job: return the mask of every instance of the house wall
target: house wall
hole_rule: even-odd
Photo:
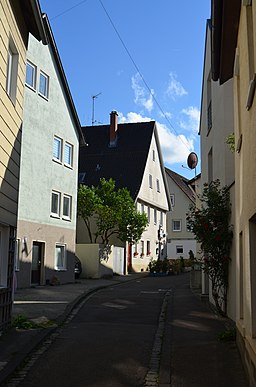
[[[164,182],[164,178],[163,173],[165,173],[162,168],[160,152],[162,151],[157,147],[156,133],[152,137],[151,143],[143,177],[141,186],[137,198],[137,208],[140,212],[144,211],[148,216],[148,208],[150,212],[149,224],[142,235],[141,240],[136,244],[132,246],[132,267],[136,272],[148,270],[148,265],[150,261],[158,258],[162,259],[166,258],[167,251],[166,240],[166,215],[168,208],[168,204],[166,188]],[[161,227],[163,236],[159,242],[158,233],[159,227]],[[149,175],[152,175],[152,187],[150,187],[149,180]],[[147,244],[148,242],[151,250],[147,251]],[[159,182],[159,191],[157,188],[157,178]],[[156,212],[156,218],[155,220],[154,212]],[[138,255],[135,255],[137,251]]]
[[[22,133],[22,146],[21,161],[18,224],[18,237],[22,242],[26,237],[29,242],[39,240],[44,242],[48,253],[45,262],[45,274],[49,266],[52,270],[55,266],[54,242],[63,244],[71,260],[62,274],[56,271],[56,275],[62,283],[74,280],[74,271],[72,267],[75,249],[76,212],[77,196],[78,152],[78,134],[53,56],[50,45],[44,46],[30,34],[27,58],[36,68],[37,80],[35,90],[26,85],[24,103],[24,119]],[[63,148],[66,141],[73,146],[73,164],[72,168],[53,159],[53,153],[54,135],[63,140]],[[24,286],[30,286],[31,254],[25,257],[23,253],[20,257],[21,262],[19,271],[17,273],[18,282]],[[39,94],[39,76],[41,70],[49,76],[49,97],[45,98]],[[60,213],[58,217],[51,215],[51,198],[52,190],[60,192]],[[67,220],[63,216],[63,194],[71,196],[71,218]],[[41,284],[45,284],[46,274],[41,275]],[[23,261],[27,265],[22,265]]]
[[[235,195],[234,191],[235,189],[234,154],[230,151],[229,147],[225,142],[228,135],[234,132],[234,111],[233,88],[233,80],[229,80],[224,84],[220,86],[218,82],[211,81],[211,44],[210,37],[211,37],[209,25],[207,23],[204,71],[203,81],[202,100],[200,129],[201,151],[201,186],[214,180],[219,179],[222,186],[226,185],[230,187],[230,197],[232,204],[232,212],[231,223],[235,228],[234,205]],[[236,267],[235,242],[234,239],[230,254],[231,258],[228,293],[228,316],[235,321],[236,309],[235,301],[236,285],[235,269]],[[203,285],[202,293],[207,293],[209,290],[209,297],[212,302],[211,287],[209,285],[208,280],[205,276],[202,281]],[[210,128],[208,122],[209,116],[209,104],[211,103],[212,124]]]
[[[0,222],[5,225],[10,225],[16,228],[19,179],[20,156],[21,138],[21,126],[23,110],[23,98],[24,88],[25,70],[26,48],[19,29],[16,23],[14,15],[9,1],[0,1],[0,12],[1,16],[0,23],[0,101],[1,105],[0,114],[0,188]],[[13,44],[13,50],[15,49],[18,62],[17,69],[17,78],[16,97],[12,100],[6,92],[8,53],[9,44]]]
[[[101,278],[105,276],[113,276],[113,246],[111,246],[109,254],[103,254],[104,246],[99,244],[76,244],[76,254],[80,260],[82,265],[82,271],[81,278]]]
[[[19,28],[9,0],[0,0],[0,105],[0,332],[8,327],[11,321],[12,299],[12,290],[14,259],[17,217],[19,179],[21,136],[21,128],[23,109],[23,99],[25,70],[26,42],[22,39],[28,34],[25,25]],[[8,50],[11,44],[15,57],[15,65],[12,73],[14,81],[13,86],[13,92],[8,95],[7,90],[8,56]],[[23,16],[21,12],[20,19],[22,20]]]
[[[174,200],[172,210],[167,213],[167,258],[178,258],[181,256],[185,258],[189,258],[188,253],[191,249],[196,257],[196,243],[193,234],[189,231],[187,229],[186,215],[189,209],[189,206],[193,204],[193,203],[189,198],[173,180],[170,176],[166,173],[169,190],[170,195],[173,195]],[[181,220],[181,231],[173,231],[173,220]],[[183,253],[176,253],[176,246],[183,246]]]
[[[245,363],[249,376],[250,382],[250,386],[256,386],[256,273],[255,260],[256,248],[255,244],[256,236],[255,224],[256,208],[256,171],[255,167],[256,163],[256,155],[255,151],[256,147],[255,125],[256,119],[256,105],[255,94],[252,100],[252,104],[246,108],[248,95],[250,88],[250,83],[255,76],[255,66],[256,40],[255,36],[256,20],[256,5],[254,0],[251,6],[242,6],[241,11],[237,43],[236,62],[236,70],[234,80],[235,110],[235,130],[236,146],[242,138],[242,144],[235,157],[236,180],[236,243],[237,265],[237,291],[236,295],[237,303],[237,315],[238,341],[242,358]]]

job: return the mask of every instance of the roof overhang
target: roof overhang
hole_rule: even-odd
[[[33,36],[44,44],[47,44],[45,32],[43,23],[42,18],[40,5],[38,0],[11,0],[11,4],[13,9],[17,15],[21,12],[28,30]]]
[[[211,21],[212,35],[211,39],[212,75],[212,79],[215,81],[219,80],[220,84],[222,84],[233,77],[233,70],[238,31],[241,6],[241,0],[212,0],[211,7]]]

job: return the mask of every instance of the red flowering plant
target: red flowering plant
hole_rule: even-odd
[[[227,186],[220,187],[220,181],[216,180],[208,184],[204,184],[203,192],[200,196],[201,204],[201,208],[196,208],[195,206],[191,206],[187,216],[188,229],[194,233],[197,241],[201,244],[203,258],[201,262],[203,270],[207,273],[212,284],[212,294],[217,311],[221,315],[226,315],[227,307],[228,273],[230,258],[230,251],[233,235],[230,223],[231,209],[229,190]]]

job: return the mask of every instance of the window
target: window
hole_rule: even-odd
[[[25,81],[26,85],[27,85],[34,89],[36,88],[36,66],[29,62],[27,62],[26,65],[26,79]]]
[[[11,39],[10,44],[8,49],[7,68],[6,87],[6,91],[13,103],[15,103],[16,97],[17,84],[18,66],[18,54],[14,44],[12,40]]]
[[[149,174],[149,188],[151,188],[152,190],[153,185],[152,180],[152,176],[153,175]]]
[[[63,218],[66,219],[70,220],[71,218],[71,206],[72,200],[71,196],[65,195],[63,195]]]
[[[157,211],[158,210],[154,209],[154,224],[158,223],[157,222]]]
[[[144,212],[144,204],[141,204],[141,214],[145,213]]]
[[[58,270],[66,270],[66,252],[65,245],[62,245],[56,244],[55,251],[55,269]]]
[[[162,227],[163,225],[163,213],[161,210],[160,215],[160,221],[159,223]]]
[[[176,248],[176,254],[183,254],[183,246],[181,245],[177,245]]]
[[[175,205],[175,195],[174,194],[170,194],[170,198],[171,206],[174,207]]]
[[[155,150],[153,150],[152,153],[152,158],[154,162],[155,160]]]
[[[57,160],[61,162],[62,160],[62,139],[61,139],[58,137],[54,137],[54,142],[53,157],[56,161]]]
[[[159,179],[156,179],[157,191],[158,192],[160,192],[160,183]]]
[[[52,191],[51,208],[51,215],[56,217],[60,217],[60,192],[54,191]]]
[[[144,242],[145,241],[141,240],[141,252],[140,256],[143,257],[144,255]]]
[[[172,231],[181,231],[181,220],[172,220]]]
[[[151,254],[150,245],[150,241],[147,241],[147,255],[149,256]]]
[[[40,71],[39,88],[39,94],[45,97],[46,98],[48,98],[49,90],[49,78],[45,73],[41,72]]]
[[[147,211],[148,222],[150,222],[150,214],[151,210],[150,212],[150,206],[148,206]]]
[[[70,143],[65,143],[64,156],[64,161],[65,165],[72,167],[73,163],[73,145],[69,144]]]

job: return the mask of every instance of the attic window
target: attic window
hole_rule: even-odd
[[[155,161],[155,149],[154,151],[153,149],[152,154],[153,161]]]

